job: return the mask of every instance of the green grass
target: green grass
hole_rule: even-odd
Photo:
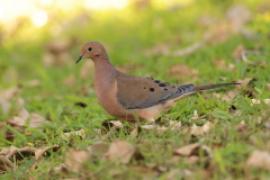
[[[202,39],[207,28],[199,24],[200,16],[209,15],[222,20],[225,12],[231,1],[221,4],[214,0],[206,2],[197,2],[189,6],[174,10],[160,10],[156,9],[132,10],[132,8],[118,12],[96,13],[89,13],[90,18],[85,23],[81,23],[68,16],[60,17],[67,22],[67,29],[59,22],[55,20],[42,29],[33,29],[24,27],[12,37],[7,38],[0,49],[0,88],[5,89],[16,86],[21,87],[18,97],[24,98],[27,111],[39,113],[51,121],[42,129],[26,128],[27,134],[19,131],[9,126],[4,127],[0,130],[4,132],[8,129],[15,133],[14,141],[7,141],[3,132],[0,137],[0,147],[6,147],[13,145],[19,147],[30,145],[37,146],[59,144],[61,149],[40,160],[37,170],[28,171],[34,161],[34,157],[28,157],[19,162],[16,171],[9,171],[1,175],[0,179],[20,179],[32,176],[38,179],[55,179],[71,177],[106,179],[118,178],[123,179],[135,179],[144,177],[166,179],[168,174],[172,170],[178,169],[182,172],[188,169],[191,173],[190,179],[204,179],[208,177],[215,179],[268,179],[270,175],[269,171],[258,169],[249,169],[246,164],[249,154],[256,149],[269,151],[269,143],[270,135],[269,130],[264,125],[269,120],[269,106],[262,104],[252,106],[250,98],[246,95],[245,90],[238,90],[235,98],[227,102],[213,96],[211,92],[192,96],[182,100],[172,109],[161,117],[161,121],[182,121],[182,127],[176,131],[168,130],[163,133],[143,130],[135,138],[127,132],[129,128],[124,128],[117,131],[111,130],[109,137],[96,132],[102,128],[103,121],[112,118],[98,105],[92,84],[92,75],[87,79],[82,79],[79,73],[85,62],[75,66],[74,62],[79,54],[80,45],[90,40],[97,40],[105,44],[108,49],[112,63],[118,66],[130,65],[139,67],[130,71],[131,74],[142,76],[152,76],[173,83],[190,83],[203,84],[252,78],[256,79],[252,91],[256,99],[265,99],[270,97],[269,85],[270,79],[270,54],[269,33],[270,21],[263,17],[264,13],[256,9],[262,2],[245,1],[247,6],[253,14],[247,28],[254,33],[250,39],[240,33],[230,35],[223,43],[208,43],[202,48],[189,55],[181,57],[171,57],[162,55],[154,56],[146,56],[144,51],[158,44],[164,44],[176,49],[183,48]],[[145,159],[138,161],[133,159],[127,166],[100,159],[96,161],[88,161],[79,174],[52,174],[52,169],[65,161],[65,156],[69,149],[85,149],[89,146],[98,142],[110,143],[117,139],[126,140],[137,147]],[[42,61],[46,44],[51,41],[59,41],[76,37],[76,41],[68,53],[71,59],[66,65],[46,67]],[[199,163],[190,164],[181,159],[177,161],[172,161],[174,149],[195,142],[202,143],[211,149],[212,155],[210,160],[206,160],[204,156],[199,156]],[[169,76],[169,69],[178,63],[185,64],[194,69],[198,70],[198,75],[194,78]],[[213,126],[208,133],[200,136],[193,136],[187,129],[194,124],[203,124],[207,121],[211,122]],[[247,55],[252,64],[236,60],[232,53],[240,44],[250,51],[258,51],[258,53]],[[61,136],[64,132],[77,130],[84,129],[86,133],[86,137],[82,139],[76,137],[69,141],[65,141]],[[222,59],[228,64],[233,64],[236,68],[232,71],[217,68],[213,64],[216,59]],[[0,121],[6,121],[15,114],[17,105],[14,100],[11,112],[5,114],[0,112]],[[70,75],[76,77],[75,83],[71,86],[66,85],[62,82]],[[160,172],[146,169],[151,165],[164,166],[166,170]],[[38,80],[41,84],[33,88],[26,83],[33,79]],[[195,109],[202,118],[198,120],[191,120]],[[245,122],[246,128],[242,131],[236,130],[240,122]],[[76,106],[77,101],[87,103],[86,109]],[[240,114],[229,112],[231,105],[236,107]],[[60,28],[60,32],[57,36],[53,35],[56,28]],[[230,90],[217,92],[222,95],[226,95]],[[83,92],[82,87],[88,87]]]

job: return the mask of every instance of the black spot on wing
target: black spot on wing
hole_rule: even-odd
[[[160,83],[159,86],[161,87],[165,87],[167,85],[164,83]]]

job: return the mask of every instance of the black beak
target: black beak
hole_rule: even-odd
[[[79,57],[76,62],[76,64],[80,62],[83,58],[83,55],[79,56]]]

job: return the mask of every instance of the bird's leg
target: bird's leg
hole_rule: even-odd
[[[139,113],[134,112],[136,113],[133,113],[133,115],[135,122],[135,128],[138,128],[140,124],[140,118],[138,114]]]

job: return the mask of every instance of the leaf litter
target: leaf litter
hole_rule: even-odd
[[[48,146],[36,148],[34,147],[26,147],[18,148],[14,146],[7,147],[3,148],[1,148],[0,153],[0,171],[3,172],[7,171],[11,169],[16,169],[17,164],[16,162],[24,159],[25,157],[32,156],[35,158],[35,162],[33,163],[32,168],[36,167],[38,161],[50,151],[56,151],[60,148],[59,147],[58,145],[54,145],[52,146]]]

